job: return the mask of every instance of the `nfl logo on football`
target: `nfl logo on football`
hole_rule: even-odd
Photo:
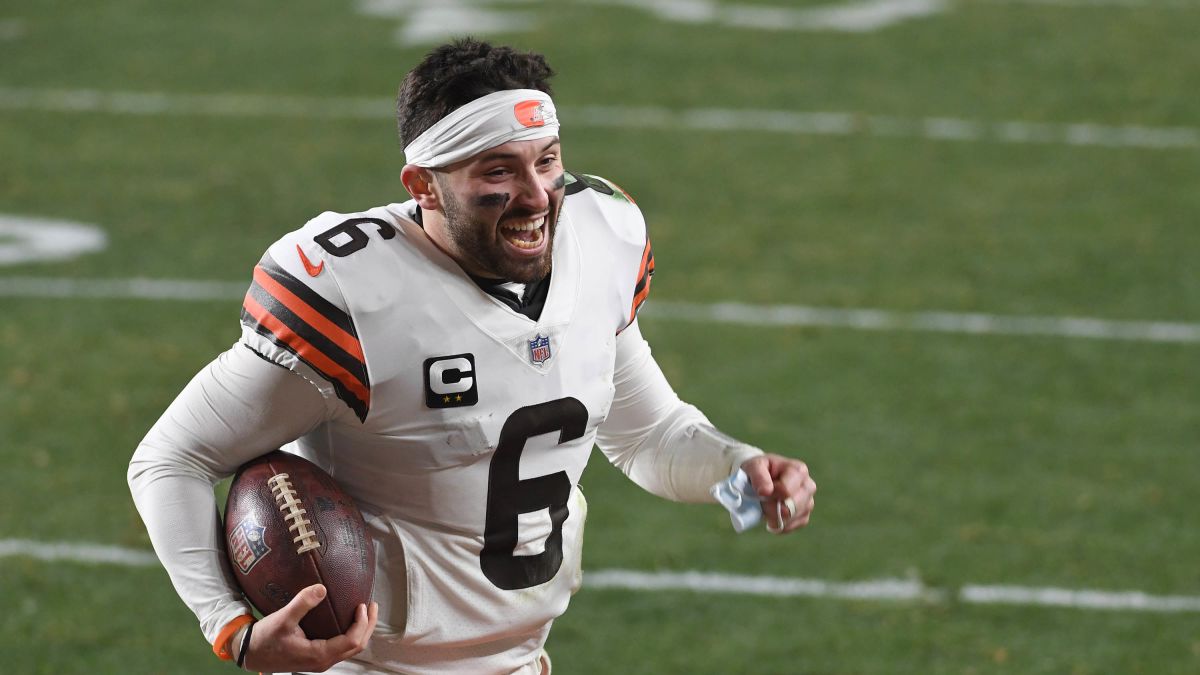
[[[251,568],[266,556],[271,550],[266,544],[264,540],[265,527],[259,525],[251,519],[245,519],[238,524],[229,539],[229,552],[231,558],[243,574],[248,574]]]
[[[540,365],[544,363],[551,358],[550,338],[541,336],[539,333],[535,338],[529,341],[530,355],[532,363]]]

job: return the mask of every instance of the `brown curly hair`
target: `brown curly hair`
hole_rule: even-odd
[[[397,126],[401,147],[405,147],[423,132],[452,111],[471,101],[494,92],[511,89],[536,89],[552,95],[549,81],[554,73],[543,55],[532,52],[519,52],[507,46],[497,46],[469,37],[465,37],[440,46],[428,53],[421,62],[406,75],[400,86],[397,98]]]

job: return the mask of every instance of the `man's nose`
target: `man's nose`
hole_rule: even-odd
[[[549,192],[551,188],[550,179],[535,172],[529,172],[521,182],[517,202],[523,207],[535,212],[545,211],[549,204]]]

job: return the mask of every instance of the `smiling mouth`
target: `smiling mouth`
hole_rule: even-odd
[[[533,251],[539,248],[544,244],[546,215],[536,219],[524,221],[518,221],[503,225],[499,228],[501,236],[511,245],[522,251]]]

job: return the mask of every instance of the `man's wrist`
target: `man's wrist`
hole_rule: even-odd
[[[236,657],[231,649],[240,645],[240,641],[234,641],[235,638],[245,634],[241,631],[253,621],[253,615],[247,614],[237,617],[227,623],[222,629],[213,644],[214,655],[223,660],[234,661]]]
[[[248,631],[251,624],[248,623],[236,631],[229,639],[227,648],[232,658],[236,662],[243,661],[242,657],[242,646],[245,635]]]
[[[237,642],[235,661],[238,668],[243,668],[248,654],[252,637],[255,622],[252,621],[239,631],[240,637]]]
[[[739,447],[730,450],[731,464],[731,473],[736,471],[740,468],[748,461],[767,453],[761,449],[747,444],[744,444]]]

